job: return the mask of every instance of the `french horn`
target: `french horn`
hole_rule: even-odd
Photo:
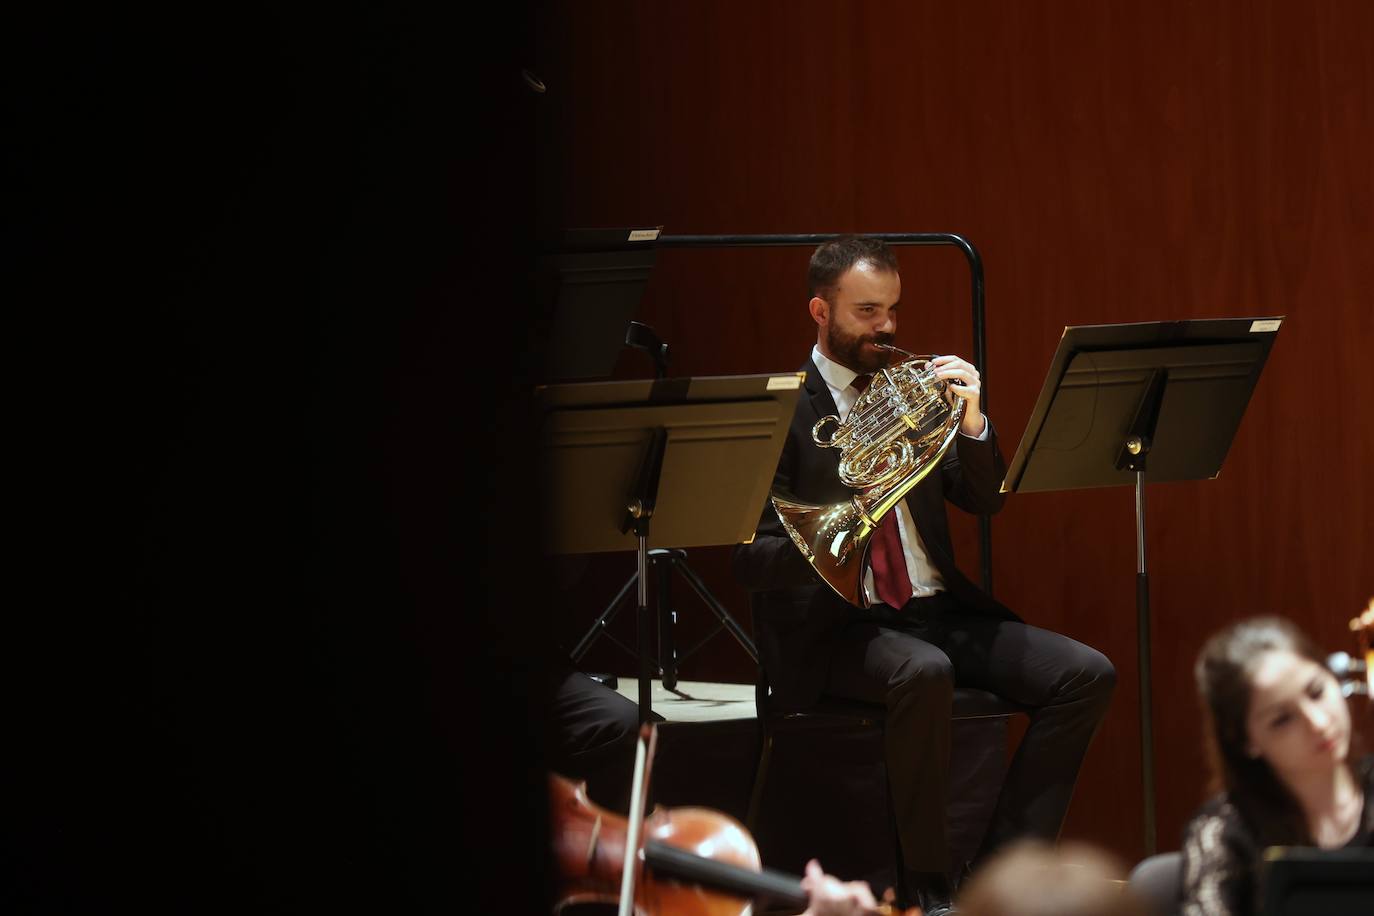
[[[892,346],[879,345],[906,358],[900,364],[876,372],[867,388],[860,394],[843,424],[835,414],[824,417],[813,426],[812,439],[819,447],[840,449],[839,478],[852,492],[850,499],[827,506],[794,501],[774,493],[769,498],[788,536],[823,580],[842,598],[857,607],[864,607],[863,586],[871,537],[885,515],[937,466],[953,441],[963,417],[966,401],[949,393],[947,382],[937,377],[930,356],[919,356]]]

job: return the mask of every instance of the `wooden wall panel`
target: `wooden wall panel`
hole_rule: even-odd
[[[988,278],[990,411],[1011,457],[1064,325],[1281,313],[1288,317],[1219,480],[1154,486],[1149,493],[1149,558],[1153,590],[1160,844],[1169,848],[1204,791],[1190,664],[1203,638],[1229,620],[1257,612],[1285,612],[1332,649],[1343,646],[1342,623],[1374,593],[1373,390],[1367,360],[1374,338],[1374,118],[1373,5],[1353,0],[1307,4],[1167,1],[1146,5],[1122,2],[550,4],[542,8],[542,200],[550,223],[572,226],[663,223],[667,232],[958,231],[981,248]],[[1140,853],[1132,491],[1122,489],[1017,496],[994,522],[996,592],[1029,619],[1104,649],[1121,671],[1119,693],[1083,776],[1065,834],[1100,842],[1132,859]],[[805,251],[663,252],[642,313],[674,347],[674,375],[794,369],[815,337],[805,313]],[[904,249],[903,346],[969,353],[966,269],[954,251]],[[572,562],[564,638],[575,638],[630,568],[628,556]],[[748,681],[752,671],[724,634],[683,670],[686,677]],[[743,617],[746,603],[721,550],[694,552],[693,562],[719,596]],[[961,563],[977,566],[972,523],[959,527]],[[684,590],[683,641],[705,628]],[[608,646],[598,645],[588,662],[631,670]],[[619,374],[644,375],[647,365],[628,355]]]

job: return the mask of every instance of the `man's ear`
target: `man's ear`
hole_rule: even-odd
[[[808,306],[811,316],[817,325],[823,327],[828,325],[830,304],[824,299],[820,297],[813,297],[809,302]]]

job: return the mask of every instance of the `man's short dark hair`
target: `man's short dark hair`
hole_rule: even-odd
[[[866,261],[881,272],[899,272],[898,262],[890,247],[880,239],[849,234],[827,241],[816,248],[810,260],[808,275],[809,295],[829,300],[836,290],[840,277],[857,263]]]

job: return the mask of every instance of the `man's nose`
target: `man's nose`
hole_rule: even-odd
[[[877,331],[881,333],[895,333],[896,325],[896,320],[894,315],[889,312],[884,314],[881,318],[877,326]]]

